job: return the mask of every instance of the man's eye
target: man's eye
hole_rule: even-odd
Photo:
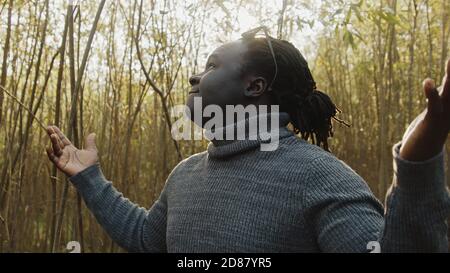
[[[207,69],[215,68],[217,66],[215,64],[211,63],[207,65]]]

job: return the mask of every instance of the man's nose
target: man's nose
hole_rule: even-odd
[[[195,86],[195,85],[199,84],[200,78],[200,76],[198,75],[194,75],[189,78],[189,82],[191,86]]]

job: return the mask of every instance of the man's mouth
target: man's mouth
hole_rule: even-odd
[[[188,93],[190,94],[194,94],[199,93],[199,89],[193,89]]]

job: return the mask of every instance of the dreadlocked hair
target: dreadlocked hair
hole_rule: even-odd
[[[317,89],[316,84],[308,67],[308,63],[297,48],[288,41],[277,39],[270,37],[277,64],[278,73],[274,80],[275,65],[273,57],[267,42],[266,38],[242,38],[249,48],[243,57],[243,64],[242,68],[243,74],[248,73],[258,73],[266,79],[271,86],[268,91],[275,103],[279,105],[281,111],[289,114],[293,128],[295,134],[300,134],[303,139],[308,140],[329,152],[328,138],[333,137],[333,132],[332,119],[347,126],[349,126],[346,122],[336,117],[336,114],[341,112],[332,101],[328,95]]]

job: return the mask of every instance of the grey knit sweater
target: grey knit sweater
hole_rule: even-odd
[[[262,142],[255,140],[244,140],[227,143],[210,143],[207,151],[192,156],[179,163],[171,173],[159,198],[149,210],[140,207],[123,197],[103,175],[99,164],[90,167],[70,178],[94,216],[115,242],[127,250],[134,252],[366,252],[370,241],[380,242],[382,252],[442,252],[448,250],[446,218],[450,212],[450,197],[445,185],[443,152],[426,162],[407,162],[399,157],[400,142],[393,147],[394,165],[394,180],[386,199],[386,211],[374,196],[365,181],[348,166],[331,154],[300,139],[285,127],[289,119],[288,114],[281,114],[279,147],[275,151],[265,152],[258,149]]]

